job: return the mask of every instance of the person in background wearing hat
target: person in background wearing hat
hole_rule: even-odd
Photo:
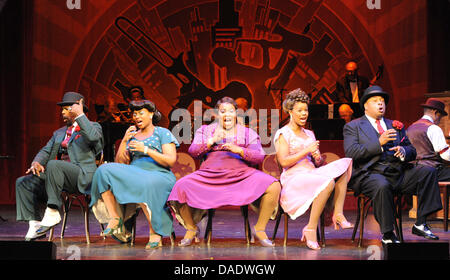
[[[449,115],[445,110],[445,104],[437,98],[429,98],[426,103],[421,105],[424,109],[424,113],[423,117],[411,125],[407,130],[408,137],[416,149],[417,153],[416,162],[417,164],[428,165],[437,169],[438,175],[438,181],[450,181],[450,168],[444,165],[443,161],[450,161],[450,150],[443,132],[441,128],[438,126],[442,117]]]
[[[380,226],[380,230],[383,235],[382,240],[383,244],[399,242],[393,231],[394,226],[394,194],[415,194],[418,198],[418,209],[416,222],[412,229],[412,233],[430,239],[439,239],[431,232],[426,224],[426,219],[428,215],[441,209],[442,207],[437,178],[437,172],[433,167],[422,165],[416,165],[409,163],[416,159],[416,150],[409,140],[403,127],[394,128],[393,121],[385,118],[386,106],[389,100],[389,94],[383,91],[381,87],[375,85],[366,89],[360,100],[360,105],[365,110],[365,115],[346,124],[343,131],[344,137],[344,148],[346,157],[353,157],[353,171],[349,186],[358,194],[362,193],[372,199],[375,219]]]
[[[47,143],[38,153],[33,160],[30,168],[26,171],[26,175],[16,179],[16,197],[17,221],[29,221],[29,229],[24,240],[29,241],[45,236],[46,232],[61,221],[59,209],[62,205],[61,193],[63,189],[70,193],[89,193],[91,181],[96,169],[96,156],[100,154],[103,148],[103,137],[101,125],[90,121],[84,113],[88,111],[84,98],[81,94],[74,92],[65,92],[62,102],[57,103],[61,108],[61,114],[66,126],[54,131],[52,138]],[[40,203],[47,204],[44,216],[41,221]]]
[[[355,61],[350,61],[345,65],[346,74],[341,81],[336,83],[336,102],[345,103],[359,103],[361,97],[365,89],[369,87],[370,83],[367,77],[358,75],[358,67]]]
[[[128,97],[127,97],[126,101],[129,103],[132,101],[144,100],[145,99],[144,94],[143,88],[140,86],[134,86],[130,88]]]

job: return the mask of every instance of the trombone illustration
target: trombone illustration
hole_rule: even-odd
[[[183,51],[176,58],[171,55],[140,28],[126,17],[121,16],[115,19],[115,26],[126,36],[138,46],[141,51],[153,59],[164,68],[165,68],[167,73],[171,75],[179,81],[182,85],[180,89],[180,96],[172,111],[177,108],[188,108],[194,100],[200,100],[207,106],[213,108],[217,101],[223,97],[228,96],[234,98],[242,97],[247,99],[248,103],[252,105],[252,96],[249,89],[244,83],[237,81],[230,82],[226,87],[220,90],[216,91],[208,87],[188,70],[183,60]],[[128,32],[128,28],[131,28],[143,37],[160,51],[160,55],[165,57],[170,63],[166,64],[146,47]]]

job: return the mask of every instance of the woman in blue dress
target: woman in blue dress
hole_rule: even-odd
[[[176,163],[176,148],[180,146],[176,139],[169,130],[155,125],[161,119],[161,115],[152,102],[147,100],[132,101],[130,105],[135,125],[128,128],[118,150],[114,163],[103,164],[97,170],[93,177],[90,206],[93,206],[101,198],[104,202],[110,219],[106,229],[102,232],[102,236],[112,236],[117,238],[125,232],[122,218],[116,208],[117,203],[121,204],[136,203],[140,205],[149,223],[149,241],[145,249],[154,248],[162,246],[162,236],[170,236],[173,230],[172,217],[166,204],[167,199],[177,179],[170,169]]]

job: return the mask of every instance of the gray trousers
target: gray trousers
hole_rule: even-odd
[[[69,193],[79,193],[77,185],[78,177],[80,170],[78,166],[72,163],[60,160],[50,160],[45,168],[45,172],[40,174],[40,176],[34,175],[28,175],[20,177],[16,181],[16,201],[17,221],[42,220],[42,215],[45,205],[49,205],[60,209],[62,205],[62,201],[61,194],[63,190]]]

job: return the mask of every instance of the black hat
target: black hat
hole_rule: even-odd
[[[83,108],[85,112],[88,112],[88,108],[86,105],[86,101],[83,95],[80,94],[76,92],[66,92],[63,97],[63,99],[61,102],[57,103],[57,105],[62,106],[69,106],[74,104],[83,99]]]
[[[442,115],[447,116],[448,114],[445,110],[445,103],[440,100],[436,98],[428,98],[425,104],[421,104],[422,107],[431,108],[429,109],[434,109],[441,113]]]
[[[384,98],[385,102],[385,104],[388,104],[389,100],[389,94],[383,90],[380,86],[374,85],[369,87],[364,91],[364,92],[360,100],[360,105],[362,109],[364,109],[364,105],[367,100],[371,97],[376,96],[380,96]]]

